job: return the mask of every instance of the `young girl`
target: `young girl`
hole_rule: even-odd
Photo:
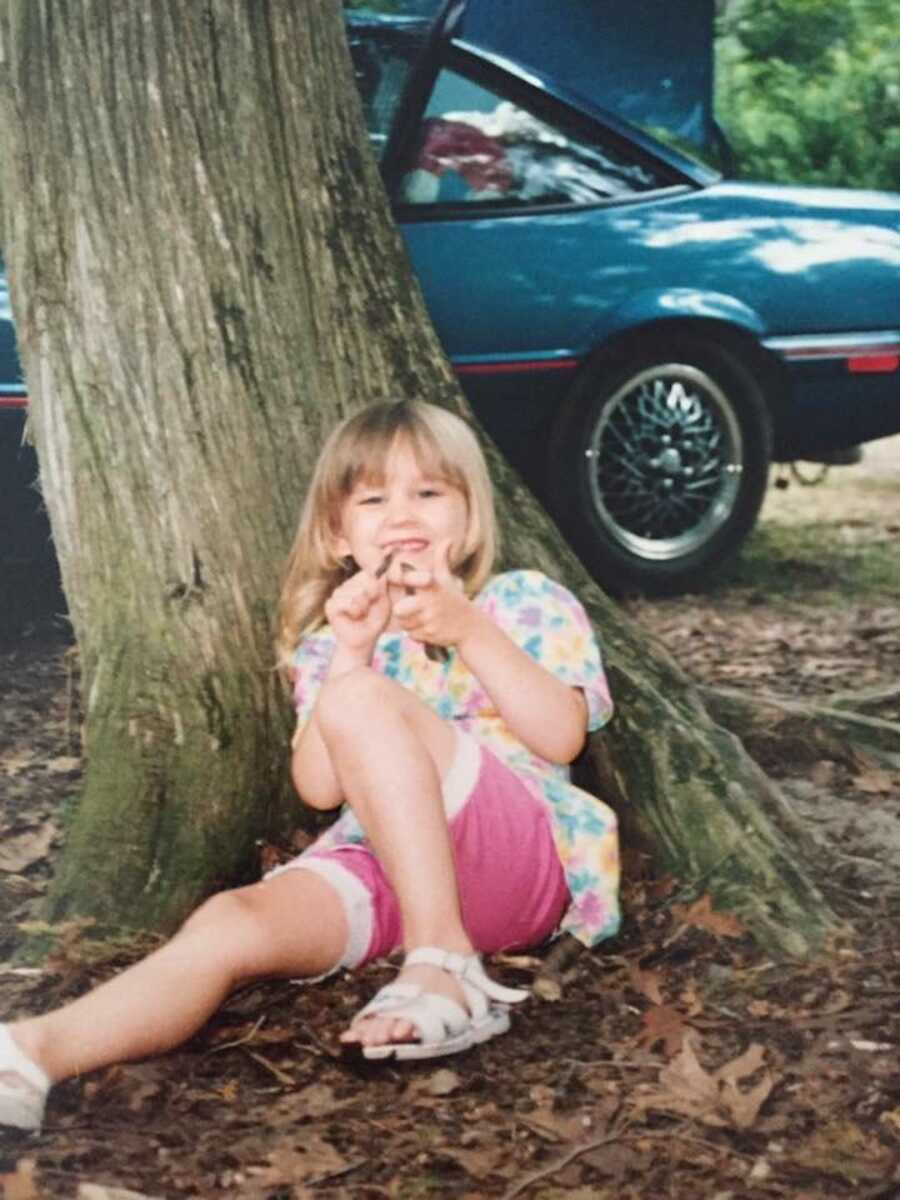
[[[590,945],[618,928],[615,818],[603,804],[569,784],[566,765],[580,752],[587,734],[610,718],[612,706],[589,623],[574,596],[538,572],[519,570],[492,576],[496,537],[490,483],[477,441],[465,422],[430,404],[403,402],[373,405],[339,425],[323,449],[306,501],[282,590],[278,655],[293,678],[297,715],[290,771],[302,800],[318,810],[341,809],[338,819],[310,848],[257,883],[207,900],[166,947],[72,1003],[46,1015],[0,1027],[0,1123],[39,1129],[50,1084],[80,1072],[165,1050],[189,1038],[238,984],[265,976],[318,978],[402,949],[405,957],[396,982],[380,990],[340,1038],[368,1058],[426,1058],[460,1051],[508,1029],[508,1007],[528,994],[500,986],[486,975],[479,954],[536,945],[562,927]]]

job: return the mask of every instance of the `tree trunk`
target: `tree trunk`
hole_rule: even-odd
[[[6,0],[2,45],[5,243],[44,488],[83,666],[87,766],[83,793],[53,890],[52,915],[87,914],[116,925],[170,927],[216,883],[233,882],[252,867],[254,840],[297,818],[285,790],[288,710],[272,669],[271,632],[278,571],[323,432],[354,405],[386,395],[418,396],[465,410],[414,284],[367,148],[336,0],[214,0],[133,5],[105,0]],[[590,751],[604,794],[652,844],[663,866],[741,914],[749,929],[773,949],[804,955],[836,925],[801,859],[802,833],[776,790],[731,735],[714,725],[689,681],[592,584],[536,501],[489,446],[508,563],[542,568],[582,596],[604,643],[619,716]]]
[[[3,37],[5,243],[43,485],[81,660],[86,721],[84,791],[52,893],[52,914],[84,913],[120,923],[170,927],[218,881],[231,881],[251,868],[254,840],[296,819],[285,786],[287,710],[273,667],[271,634],[279,565],[290,542],[302,493],[324,432],[355,402],[390,392],[452,394],[453,384],[416,292],[362,136],[338,4],[240,2],[125,4],[98,1],[10,0]]]

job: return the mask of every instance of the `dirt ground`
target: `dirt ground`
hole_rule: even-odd
[[[337,1054],[336,1034],[390,972],[383,964],[317,987],[264,984],[239,992],[186,1048],[157,1061],[114,1068],[62,1085],[53,1095],[41,1135],[0,1132],[0,1185],[5,1200],[233,1197],[260,1200],[435,1197],[624,1200],[896,1200],[900,1195],[900,931],[900,758],[875,761],[849,752],[836,761],[777,762],[770,768],[825,850],[840,849],[843,864],[832,895],[854,924],[820,961],[797,965],[770,961],[751,944],[733,918],[711,911],[707,898],[655,877],[644,859],[628,857],[625,926],[616,940],[552,973],[541,956],[497,961],[495,971],[509,982],[540,982],[508,1035],[452,1060],[362,1072]],[[701,681],[796,697],[824,697],[897,684],[900,659],[900,588],[891,585],[890,560],[900,535],[900,438],[870,448],[863,466],[831,474],[823,487],[772,489],[745,565],[701,594],[626,606]],[[74,656],[61,623],[35,599],[15,635],[0,642],[0,1012],[8,1017],[54,1005],[112,971],[114,962],[91,963],[89,945],[72,930],[43,965],[23,966],[21,922],[34,918],[80,773]],[[812,531],[831,556],[795,549],[795,530]],[[774,571],[778,590],[761,581],[760,555]],[[863,566],[882,552],[888,574]],[[896,699],[878,714],[900,720]]]

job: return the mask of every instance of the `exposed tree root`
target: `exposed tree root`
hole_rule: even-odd
[[[827,708],[837,708],[854,712],[871,714],[900,703],[900,684],[891,684],[858,691],[847,691],[833,694],[827,701]]]
[[[770,769],[777,764],[803,765],[825,758],[852,766],[858,765],[861,754],[892,766],[900,765],[900,723],[846,709],[844,701],[827,705],[787,699],[769,694],[755,695],[740,691],[713,687],[702,687],[700,691],[707,709],[716,721],[739,736],[754,759]],[[899,694],[900,688],[858,694],[857,699],[874,707],[884,704],[888,693]]]

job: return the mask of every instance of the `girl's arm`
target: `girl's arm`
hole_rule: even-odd
[[[325,811],[338,807],[342,801],[342,794],[314,715],[307,724],[296,733],[292,742],[291,777],[298,795],[304,803],[315,809]]]
[[[323,739],[316,717],[316,707],[304,726],[296,732],[292,740],[291,775],[297,793],[304,802],[315,809],[325,811],[338,807],[343,801],[343,795],[332,765],[331,757]],[[349,653],[337,645],[322,685],[361,665],[366,665],[357,654]]]
[[[450,541],[445,541],[438,547],[433,570],[399,574],[399,581],[408,585],[413,594],[394,603],[394,613],[402,627],[422,642],[455,647],[463,661],[487,693],[512,733],[532,752],[552,762],[567,764],[574,759],[585,743],[589,707],[582,691],[556,677],[515,643],[486,613],[465,596],[450,567]]]
[[[376,572],[360,571],[336,589],[325,604],[325,614],[337,641],[322,686],[353,669],[370,664],[377,638],[387,623],[390,613],[385,572],[390,562],[389,558]],[[292,738],[291,776],[298,794],[305,803],[319,810],[332,810],[342,804],[343,796],[313,708],[309,721]]]
[[[582,691],[560,680],[532,658],[522,649],[480,609],[472,604],[462,634],[456,644],[459,655],[487,693],[510,730],[534,753],[552,762],[567,764],[576,757],[584,745],[588,715],[587,704]]]

